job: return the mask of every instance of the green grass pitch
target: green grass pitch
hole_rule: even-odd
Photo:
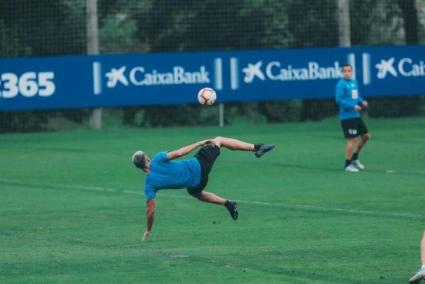
[[[0,134],[0,283],[288,283],[404,283],[419,267],[419,242],[424,228],[425,152],[425,118],[366,120],[373,137],[360,157],[368,169],[356,174],[342,172],[345,143],[338,120],[332,119],[317,123],[304,123],[234,126],[221,129],[214,127],[141,129],[118,129],[98,131],[77,130],[57,133],[22,134]],[[163,190],[158,193],[156,218],[152,234],[146,243],[138,241],[145,227],[145,200],[143,194],[144,174],[133,167],[129,159],[134,151],[142,148],[149,153],[174,149],[192,142],[217,135],[229,136],[243,140],[278,144],[274,151],[257,160],[252,153],[223,150],[211,174],[207,189],[224,197],[239,200],[239,220],[234,223],[224,208],[194,200],[183,190]]]

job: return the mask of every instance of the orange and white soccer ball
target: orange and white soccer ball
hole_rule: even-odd
[[[198,100],[201,105],[212,105],[215,103],[217,96],[215,91],[211,88],[202,88],[198,93]]]

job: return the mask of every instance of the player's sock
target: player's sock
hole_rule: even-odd
[[[345,164],[344,168],[348,167],[351,163],[351,160],[345,160]]]
[[[353,153],[351,160],[353,161],[358,160],[359,153]]]

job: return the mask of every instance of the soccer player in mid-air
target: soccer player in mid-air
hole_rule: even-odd
[[[413,276],[410,278],[409,283],[412,284],[418,284],[421,280],[425,279],[425,231],[424,231],[420,246],[420,253],[421,257],[422,265],[418,272]]]
[[[221,146],[231,150],[252,151],[258,158],[274,148],[276,145],[268,144],[252,144],[231,138],[217,137],[213,139],[200,141],[173,151],[167,152],[159,152],[151,159],[147,154],[142,151],[136,151],[132,157],[132,160],[135,166],[147,173],[144,190],[147,201],[146,207],[147,221],[147,225],[144,233],[142,237],[142,241],[146,240],[151,232],[154,220],[156,191],[163,189],[178,189],[187,188],[188,193],[199,200],[215,204],[222,205],[227,209],[234,220],[238,219],[237,202],[228,200],[209,192],[204,191],[208,181],[208,176],[216,159],[219,155]],[[174,160],[187,154],[200,147],[200,149],[194,157],[182,160]]]
[[[353,67],[349,64],[345,64],[342,69],[343,78],[336,84],[336,102],[339,107],[339,116],[345,137],[347,140],[345,155],[345,161],[344,170],[348,172],[357,172],[366,168],[359,160],[359,155],[366,142],[370,139],[371,135],[360,116],[360,111],[368,107],[367,101],[362,99],[362,98],[359,94],[357,81],[353,77]],[[360,137],[359,141],[356,140],[357,137]]]

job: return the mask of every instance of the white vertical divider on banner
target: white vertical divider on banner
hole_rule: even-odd
[[[353,76],[353,78],[357,80],[356,75],[357,71],[356,73],[356,58],[354,53],[350,53],[349,55],[348,53],[347,59],[348,63],[352,66]]]
[[[363,53],[362,56],[363,77],[363,84],[366,85],[370,85],[371,83],[370,64],[370,54],[368,53]]]
[[[230,71],[231,89],[234,90],[235,90],[239,89],[239,82],[238,63],[238,59],[234,57],[233,57],[231,58],[230,59]]]
[[[216,58],[214,62],[215,77],[215,81],[214,86],[215,90],[219,91],[223,90],[223,69],[222,58]],[[218,106],[219,123],[219,127],[222,128],[224,127],[224,105],[221,101]]]
[[[94,95],[98,95],[101,94],[102,90],[101,70],[101,63],[99,62],[93,62],[93,91]]]
[[[233,57],[231,58],[230,59],[230,78],[231,90],[235,90],[239,88],[238,67],[238,62],[237,58]],[[215,87],[218,91],[223,89],[223,68],[222,59],[220,58],[216,58],[215,61]],[[219,126],[220,128],[224,127],[224,105],[221,101],[218,106],[219,118]]]

